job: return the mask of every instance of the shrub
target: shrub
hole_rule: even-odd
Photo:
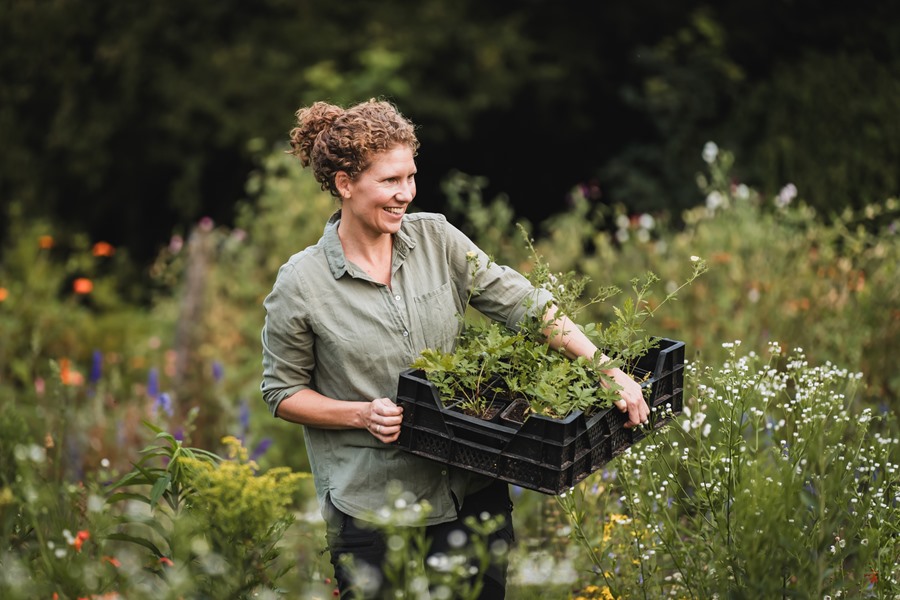
[[[585,486],[558,499],[572,523],[574,536],[589,557],[596,573],[594,584],[607,586],[615,597],[761,598],[784,597],[892,597],[900,591],[900,465],[900,450],[893,413],[878,414],[854,403],[862,376],[828,363],[815,367],[798,349],[784,361],[776,344],[768,360],[752,351],[738,355],[738,342],[726,345],[731,357],[722,367],[690,365],[690,398],[677,425],[624,453],[615,466],[620,517],[596,516],[608,500],[595,495]]]

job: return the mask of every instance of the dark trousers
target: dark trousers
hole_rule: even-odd
[[[342,599],[378,599],[389,596],[381,563],[387,554],[386,541],[382,532],[339,511],[329,500],[326,509],[326,538]],[[428,546],[426,558],[458,552],[461,530],[469,541],[473,533],[465,523],[466,517],[474,517],[481,522],[484,512],[493,517],[504,516],[504,525],[488,536],[484,542],[489,549],[500,543],[508,551],[514,541],[512,510],[508,483],[496,481],[484,489],[466,497],[454,521],[426,527],[425,535]],[[505,551],[501,556],[494,555],[490,565],[483,573],[482,588],[479,598],[485,600],[501,600],[505,597],[507,559]]]

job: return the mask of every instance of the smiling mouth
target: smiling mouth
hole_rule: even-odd
[[[404,210],[403,208],[391,207],[385,207],[384,210],[389,213],[395,215],[399,215],[403,214]]]

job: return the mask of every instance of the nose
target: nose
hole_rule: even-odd
[[[395,196],[398,201],[410,203],[413,200],[416,194],[415,180],[405,180],[400,183],[399,187]]]

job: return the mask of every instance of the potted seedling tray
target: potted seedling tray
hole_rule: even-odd
[[[651,349],[628,370],[640,381],[651,408],[650,424],[636,428],[624,428],[628,416],[615,407],[598,410],[592,414],[576,411],[561,420],[533,414],[520,423],[502,417],[489,421],[463,413],[453,399],[444,400],[421,370],[411,369],[402,372],[399,377],[397,403],[404,409],[399,439],[396,443],[401,449],[423,457],[509,482],[519,486],[552,495],[568,490],[645,436],[650,429],[659,429],[682,411],[683,393],[684,342],[660,338],[657,347]],[[504,400],[499,409],[510,408]]]

